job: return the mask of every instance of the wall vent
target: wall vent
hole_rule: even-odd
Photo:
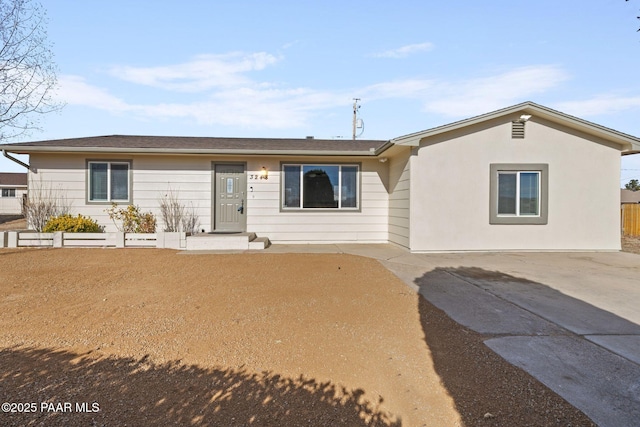
[[[516,121],[512,121],[512,139],[524,139],[525,137],[525,122],[520,120]]]

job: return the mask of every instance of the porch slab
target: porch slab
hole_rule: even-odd
[[[268,246],[268,239],[264,238],[257,239],[255,232],[245,232],[241,233],[220,234],[212,233],[191,235],[186,237],[186,251],[194,250],[198,251],[207,250],[222,250],[226,251],[231,250],[263,249]]]

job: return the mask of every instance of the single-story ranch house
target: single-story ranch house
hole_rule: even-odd
[[[22,204],[23,198],[27,193],[27,173],[20,173],[0,172],[0,215],[20,215],[22,212]]]
[[[204,232],[254,232],[277,243],[390,242],[417,252],[442,251],[559,251],[620,250],[620,156],[640,152],[640,139],[527,101],[508,108],[389,140],[276,139],[148,136],[105,136],[19,143],[0,145],[4,153],[29,154],[29,189],[48,187],[63,191],[74,212],[90,216],[110,230],[115,229],[106,212],[113,201],[120,205],[134,204],[158,215],[160,199],[171,191],[183,204],[194,207]]]

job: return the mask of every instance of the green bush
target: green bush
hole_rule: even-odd
[[[69,214],[62,215],[50,218],[43,228],[42,232],[54,232],[59,231],[85,233],[99,233],[104,231],[102,226],[98,225],[96,221],[88,217],[83,217],[81,214],[76,217]]]

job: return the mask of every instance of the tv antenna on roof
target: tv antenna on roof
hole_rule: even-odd
[[[358,98],[353,98],[354,101],[353,106],[353,115],[352,130],[352,134],[353,140],[362,135],[364,131],[364,123],[362,119],[359,119],[357,113],[361,106],[357,103],[362,99]],[[357,129],[362,129],[360,133],[356,135]]]

